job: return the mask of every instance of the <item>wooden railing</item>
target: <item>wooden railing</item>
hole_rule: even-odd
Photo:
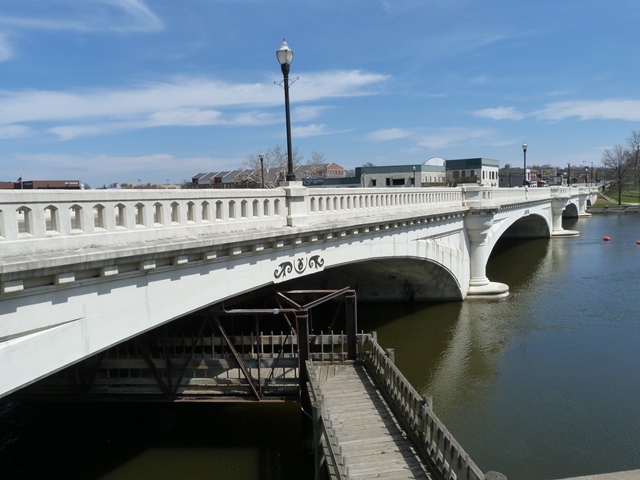
[[[400,417],[415,445],[426,456],[432,467],[438,471],[444,479],[485,480],[485,475],[464,450],[435,414],[432,409],[429,401],[421,396],[411,385],[377,342],[373,336],[364,336],[363,360],[369,372],[373,374],[383,388],[383,393],[389,397],[389,403]]]
[[[345,463],[340,444],[335,434],[331,419],[326,413],[324,407],[324,399],[321,392],[317,375],[318,370],[314,367],[312,359],[306,362],[309,381],[309,393],[311,402],[313,430],[313,448],[315,464],[316,479],[321,471],[326,471],[331,480],[349,480],[349,475],[348,468]]]

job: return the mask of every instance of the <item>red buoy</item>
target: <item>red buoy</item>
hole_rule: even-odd
[[[604,236],[603,239],[605,241],[609,241],[611,240],[609,236]]]
[[[636,243],[638,245],[640,245],[640,240],[637,240]]]

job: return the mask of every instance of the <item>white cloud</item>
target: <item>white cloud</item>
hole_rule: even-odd
[[[7,125],[3,126],[0,126],[0,139],[5,139],[20,138],[29,136],[33,134],[32,130],[28,127],[23,125]]]
[[[309,121],[314,119],[318,117],[327,110],[332,107],[326,106],[302,106],[300,107],[296,107],[292,109],[291,113],[293,121],[302,122]]]
[[[221,112],[215,110],[192,108],[177,108],[177,109],[152,112],[148,117],[147,126],[173,126],[177,125],[188,126],[212,125],[218,123],[221,116]]]
[[[116,125],[95,125],[91,126],[81,125],[67,125],[65,126],[59,126],[48,129],[47,131],[55,135],[62,140],[68,140],[83,136],[92,136],[110,133],[119,130]]]
[[[93,31],[138,32],[151,32],[163,29],[164,25],[162,20],[147,7],[143,0],[106,0],[80,1],[48,0],[45,4],[39,3],[37,10],[31,5],[23,0],[2,0],[13,4],[11,11],[17,12],[12,15],[0,15],[0,25],[21,28],[60,31],[64,30],[88,32]]]
[[[12,56],[12,50],[7,39],[6,35],[4,35],[0,34],[0,62],[6,61],[10,59]]]
[[[296,90],[290,95],[298,101],[313,100],[324,98],[348,96],[362,96],[380,93],[385,84],[391,77],[388,75],[364,72],[360,70],[352,70],[348,71],[330,71],[300,74],[300,81],[296,83]]]
[[[99,0],[106,4],[109,4],[121,9],[128,14],[133,21],[131,26],[128,28],[141,31],[154,31],[163,29],[163,21],[149,9],[142,0]],[[116,26],[112,26],[112,29],[117,30]]]
[[[145,83],[129,89],[101,89],[66,91],[47,91],[31,90],[11,92],[0,92],[0,124],[50,123],[46,130],[65,140],[84,135],[96,135],[118,131],[163,126],[232,125],[255,125],[272,123],[280,120],[263,111],[256,111],[256,107],[266,108],[282,104],[282,97],[273,94],[272,85],[265,83],[243,84],[233,84],[215,79],[179,77],[167,82]],[[306,83],[300,82],[296,95],[296,102],[314,101],[331,97],[368,95],[372,93],[372,87],[385,80],[386,76],[355,71],[345,72],[328,83],[322,79],[334,74],[322,73],[305,74]],[[296,121],[305,121],[318,117],[328,106],[303,106],[295,108]],[[251,107],[251,111],[236,111]]]
[[[540,120],[552,120],[556,121],[577,116],[581,120],[613,120],[640,121],[640,101],[636,100],[622,99],[608,99],[597,101],[576,101],[558,102],[549,104],[544,108],[533,113]]]
[[[480,110],[473,112],[475,117],[487,118],[495,120],[522,120],[526,116],[517,110],[513,107],[503,107],[501,106],[496,108],[489,108]]]
[[[392,128],[388,129],[384,129],[372,132],[367,135],[367,139],[375,141],[386,141],[398,139],[405,138],[409,136],[409,132],[405,130],[398,128]]]
[[[314,136],[326,135],[331,133],[327,131],[327,126],[324,124],[311,124],[311,125],[295,127],[292,130],[292,136],[298,138],[302,138]]]

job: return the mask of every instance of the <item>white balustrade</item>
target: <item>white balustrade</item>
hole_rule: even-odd
[[[345,222],[366,221],[367,217],[379,219],[386,215],[402,217],[471,206],[502,205],[588,192],[582,189],[562,187],[544,188],[495,188],[468,186],[457,188],[328,188],[308,189],[296,186],[292,189],[164,190],[15,190],[0,191],[0,258],[47,252],[200,237],[279,228],[312,226],[341,221]]]
[[[69,191],[61,190],[0,191],[0,254],[2,258],[48,251],[55,251],[195,237],[216,234],[227,234],[247,230],[285,227],[287,213],[285,192],[279,189],[255,190],[90,190]]]
[[[345,220],[370,216],[379,216],[385,213],[393,214],[408,213],[415,214],[417,210],[424,211],[441,209],[445,207],[461,207],[463,199],[462,190],[457,188],[348,188],[323,188],[310,190],[307,200],[308,224],[318,224],[330,221]]]

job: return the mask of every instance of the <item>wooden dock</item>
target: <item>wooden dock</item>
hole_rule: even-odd
[[[426,467],[422,463],[414,447],[369,375],[361,364],[349,363],[345,364],[324,364],[316,366],[316,375],[324,401],[324,414],[329,420],[341,450],[342,458],[350,479],[431,479]]]

